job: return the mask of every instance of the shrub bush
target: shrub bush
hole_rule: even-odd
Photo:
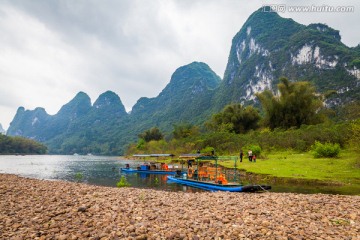
[[[249,149],[253,152],[254,156],[255,154],[258,158],[260,156],[261,152],[261,147],[257,145],[249,145],[251,146],[247,146],[245,149],[247,153],[248,148]]]
[[[307,150],[307,146],[305,145],[307,145],[306,141],[305,141],[301,139],[297,139],[296,141],[295,150],[299,151],[300,152],[305,152]]]
[[[126,176],[121,176],[120,181],[116,184],[118,188],[125,187],[129,187],[130,185],[127,181],[125,177]]]
[[[322,143],[318,141],[317,140],[313,146],[311,147],[313,155],[315,158],[326,157],[332,157],[330,158],[338,157],[340,150],[340,146],[338,143],[332,144],[333,143],[328,143],[322,144]]]
[[[83,174],[81,172],[77,172],[74,177],[76,182],[81,182],[83,178]]]
[[[360,119],[357,120],[351,123],[351,128],[350,145],[353,147],[357,150],[359,151],[360,149]]]

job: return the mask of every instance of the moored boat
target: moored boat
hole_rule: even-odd
[[[203,181],[179,178],[172,176],[167,176],[168,180],[176,183],[184,185],[202,189],[212,191],[219,191],[240,192],[254,192],[265,191],[271,189],[271,186],[265,185],[245,185],[247,186],[236,184],[222,184]]]
[[[177,176],[167,176],[169,182],[173,182],[184,185],[202,189],[212,191],[246,192],[252,192],[265,191],[271,189],[271,186],[265,185],[246,185],[238,184],[238,178],[239,174],[236,166],[237,158],[236,156],[221,156],[221,157],[213,155],[208,156],[204,156],[200,154],[184,154],[179,157],[188,160],[188,172],[181,177]],[[221,169],[218,165],[219,161],[234,161],[234,169]],[[193,169],[193,164],[196,165],[196,169]]]

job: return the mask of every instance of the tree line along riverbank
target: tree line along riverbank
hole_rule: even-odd
[[[0,133],[0,155],[11,154],[13,155],[18,154],[44,154],[47,152],[47,148],[45,145],[40,143],[33,140],[22,137],[17,136],[11,137],[13,136],[7,136]]]

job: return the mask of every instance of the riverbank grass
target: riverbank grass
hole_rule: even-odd
[[[314,158],[310,152],[303,153],[299,153],[292,151],[287,151],[264,153],[262,158],[257,159],[256,163],[248,161],[245,157],[242,162],[237,162],[237,168],[242,169],[248,172],[267,175],[284,178],[291,178],[313,180],[318,180],[330,182],[335,182],[345,184],[355,184],[360,186],[360,175],[359,154],[354,151],[346,151],[342,150],[338,158]],[[234,164],[229,162],[224,164],[228,167]]]

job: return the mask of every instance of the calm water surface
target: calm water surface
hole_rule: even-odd
[[[197,192],[201,190],[172,183],[167,183],[166,175],[140,174],[128,174],[120,172],[119,169],[127,164],[133,166],[142,163],[120,157],[90,156],[56,155],[36,155],[16,156],[8,155],[0,156],[0,173],[8,173],[31,178],[51,180],[80,181],[77,176],[82,176],[81,182],[95,185],[115,187],[121,176],[124,175],[132,187],[148,188],[171,191],[176,191]]]
[[[36,155],[16,156],[0,155],[0,173],[6,173],[15,174],[21,176],[39,179],[54,180],[77,181],[76,175],[82,176],[81,182],[96,185],[115,187],[121,176],[124,175],[132,187],[149,188],[170,191],[198,192],[203,190],[198,189],[167,182],[166,175],[140,174],[138,173],[128,174],[120,172],[118,168],[125,167],[125,164],[130,164],[130,166],[135,166],[142,163],[120,157],[90,156],[54,155]],[[242,184],[266,184],[272,186],[272,192],[320,193],[341,194],[360,194],[360,189],[356,188],[344,188],[336,186],[321,186],[314,184],[290,184],[271,182],[273,183],[256,183],[249,179],[242,177]]]

